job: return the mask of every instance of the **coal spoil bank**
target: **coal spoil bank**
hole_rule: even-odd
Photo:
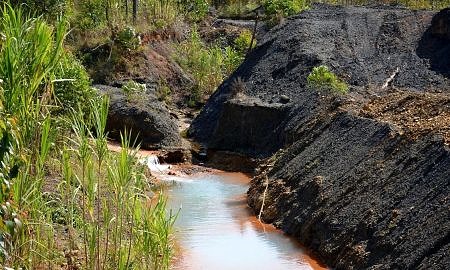
[[[288,19],[265,35],[240,68],[218,88],[190,128],[189,135],[210,149],[237,152],[252,157],[271,158],[259,167],[248,192],[248,203],[258,214],[265,196],[262,220],[273,224],[299,239],[329,265],[338,269],[446,269],[450,263],[450,63],[450,11],[446,9],[439,12],[413,11],[396,7],[336,7],[316,4],[313,9]],[[350,92],[344,96],[307,87],[306,78],[313,66],[326,65],[350,85]]]

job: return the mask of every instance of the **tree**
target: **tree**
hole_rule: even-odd
[[[133,0],[132,10],[133,22],[135,25],[136,23],[137,17],[138,1],[139,0]]]

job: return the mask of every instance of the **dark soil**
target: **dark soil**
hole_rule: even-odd
[[[334,7],[319,5],[313,9],[291,18],[267,34],[239,69],[215,92],[189,130],[189,134],[211,150],[234,151],[253,157],[273,157],[259,168],[248,192],[248,204],[258,213],[262,205],[264,191],[268,185],[262,217],[265,222],[272,223],[295,237],[318,254],[327,264],[338,269],[446,269],[450,263],[450,152],[449,146],[450,117],[449,46],[450,16],[447,9],[438,14],[426,11],[412,11],[395,7]],[[350,84],[350,93],[343,96],[308,88],[305,79],[312,68],[323,63]],[[241,81],[239,95],[235,96],[236,81]],[[395,73],[393,79],[386,88],[381,86]]]
[[[188,135],[205,144],[212,138],[217,138],[214,132],[223,110],[225,102],[230,98],[231,86],[238,78],[245,83],[244,94],[267,103],[278,103],[281,96],[287,96],[292,102],[288,105],[295,110],[302,110],[305,114],[317,104],[316,98],[306,86],[306,77],[314,67],[323,64],[331,68],[336,74],[349,83],[353,90],[371,85],[376,93],[380,93],[382,84],[398,69],[400,70],[389,85],[400,88],[411,88],[421,91],[448,91],[450,83],[447,76],[449,65],[433,65],[433,58],[448,59],[450,54],[442,55],[447,50],[441,48],[444,43],[449,47],[446,37],[439,36],[430,36],[432,31],[431,21],[435,13],[426,11],[413,11],[390,7],[370,8],[366,7],[350,8],[323,6],[318,7],[291,18],[265,35],[241,67],[227,80],[219,88],[212,96],[199,116],[192,125]],[[442,49],[427,50],[427,48],[437,46]],[[272,144],[276,144],[280,141],[274,139]],[[294,117],[298,117],[298,112],[294,112]],[[273,149],[279,146],[273,145]]]

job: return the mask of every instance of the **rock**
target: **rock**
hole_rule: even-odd
[[[277,139],[274,141],[275,134],[280,132],[279,129],[283,122],[288,111],[286,107],[276,104],[265,103],[258,99],[254,98],[250,99],[249,98],[242,100],[238,100],[234,99],[226,102],[223,106],[223,110],[218,120],[217,127],[213,134],[209,143],[209,149],[213,150],[224,151],[232,149],[234,151],[256,157],[270,154],[282,147],[282,139]]]
[[[226,171],[230,171],[235,172],[237,171],[247,173],[253,173],[255,168],[260,161],[259,159],[251,158],[245,155],[234,152],[224,151],[208,151],[208,157],[207,155],[206,166],[211,167]]]
[[[97,85],[96,88],[110,97],[110,105],[107,123],[107,129],[111,138],[120,140],[120,132],[123,132],[125,129],[132,134],[132,140],[137,139],[138,143],[141,143],[141,147],[145,149],[156,149],[181,146],[181,140],[176,123],[170,115],[169,111],[156,97],[150,88],[145,95],[126,97],[123,93],[122,89],[114,87],[101,85]]]
[[[163,37],[158,38],[154,32],[141,35],[142,45],[139,50],[132,50],[125,53],[120,53],[113,61],[111,58],[111,44],[107,43],[99,46],[87,47],[81,48],[81,52],[85,57],[83,63],[89,73],[95,84],[108,85],[119,87],[124,82],[131,80],[141,83],[152,84],[157,85],[163,83],[163,85],[169,87],[172,93],[171,97],[174,104],[183,100],[183,93],[190,90],[194,83],[190,75],[185,72],[172,58],[174,49],[171,42],[167,42],[167,40],[183,40],[188,37],[190,26],[180,20],[169,33],[165,33]]]
[[[279,99],[280,103],[286,104],[290,102],[290,98],[289,97],[285,95],[281,95]]]
[[[417,54],[428,61],[432,71],[442,74],[450,79],[450,8],[446,8],[435,15],[432,20],[431,25],[427,31],[425,32],[420,41],[417,50]]]
[[[165,148],[167,149],[162,150],[158,156],[159,159],[161,163],[173,164],[191,162],[192,158],[191,152],[187,149],[181,148],[177,148],[171,149]]]

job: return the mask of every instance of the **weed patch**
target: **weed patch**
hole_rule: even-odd
[[[189,97],[188,105],[193,106],[204,99],[206,95],[210,95],[218,86],[223,80],[227,76],[232,72],[240,65],[244,58],[244,54],[236,49],[230,46],[223,48],[223,49],[216,45],[208,46],[203,43],[196,28],[194,27],[189,38],[179,44],[175,58],[182,68],[192,75],[196,85],[191,90]]]
[[[312,72],[308,75],[307,80],[308,86],[314,88],[322,90],[327,90],[339,93],[344,94],[348,92],[348,85],[343,81],[337,77],[334,73],[330,71],[328,67],[321,65],[313,68]]]

